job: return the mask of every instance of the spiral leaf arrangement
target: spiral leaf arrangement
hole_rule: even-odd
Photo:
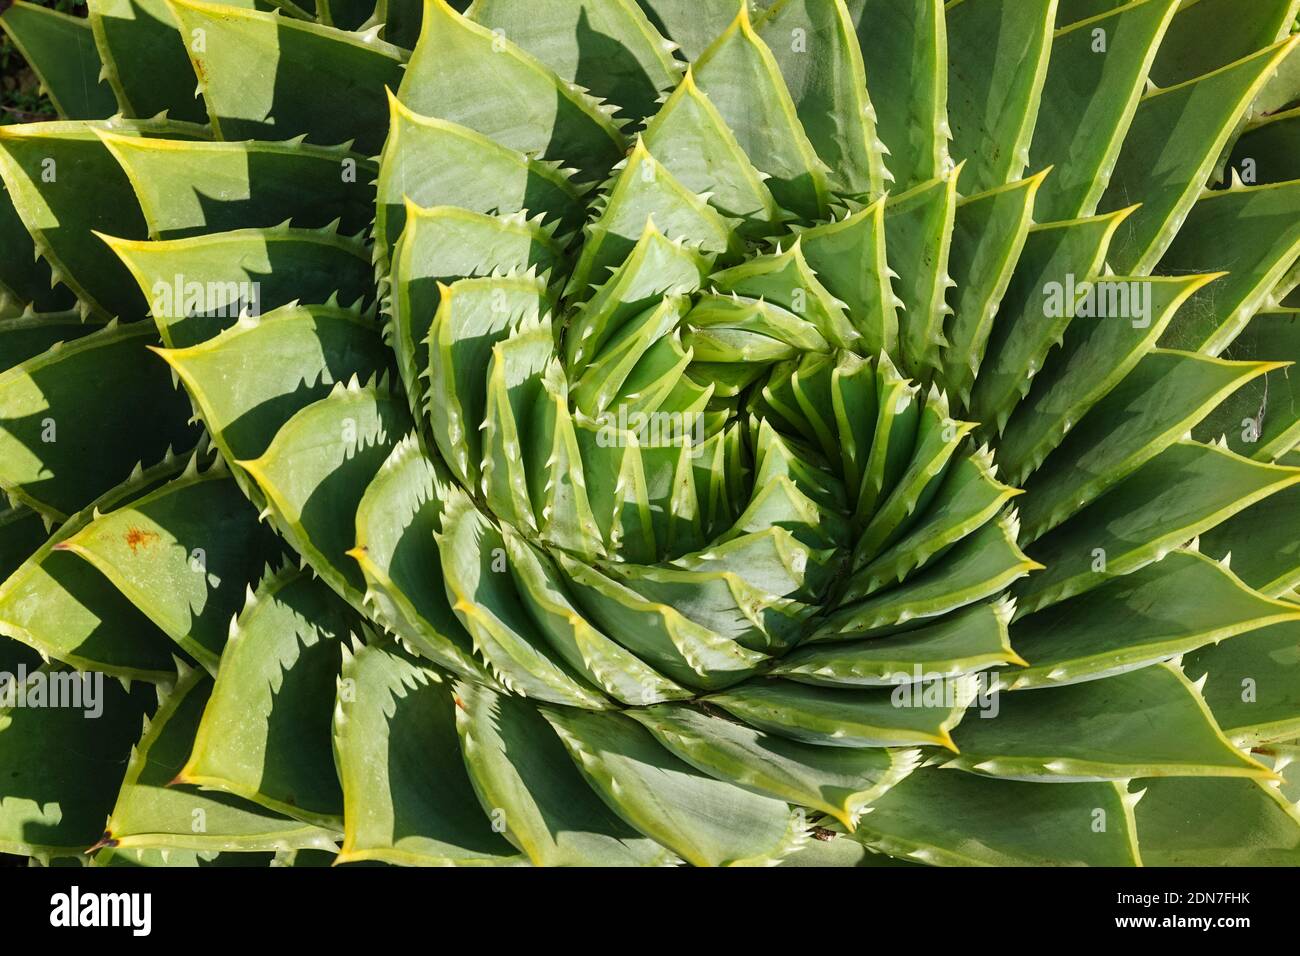
[[[423,865],[884,864],[1295,864],[1300,861],[1297,779],[1285,777],[1300,738],[1300,394],[1287,369],[1300,355],[1300,77],[1293,0],[644,0],[260,0],[230,6],[191,0],[92,0],[86,21],[16,1],[0,21],[38,71],[62,121],[0,128],[0,474],[0,661],[8,673],[0,735],[0,849],[45,861],[90,850],[94,865],[362,861]],[[100,686],[94,714],[35,702]]]

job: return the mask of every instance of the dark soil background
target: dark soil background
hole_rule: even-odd
[[[39,81],[0,26],[0,125],[41,121],[55,118],[55,111],[48,98],[38,93]],[[81,17],[86,16],[86,3],[82,0],[32,0],[40,5]],[[0,0],[0,14],[12,4],[12,0]]]

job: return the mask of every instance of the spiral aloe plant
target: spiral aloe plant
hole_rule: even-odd
[[[0,127],[0,483],[10,500],[0,519],[0,850],[45,861],[73,855],[99,866],[351,862],[487,865],[770,864],[1295,864],[1300,861],[1299,780],[1289,774],[1300,732],[1300,393],[1287,367],[1300,356],[1300,61],[1294,0],[477,0],[248,0],[91,0],[84,20],[15,0],[0,22],[37,71],[62,120]]]

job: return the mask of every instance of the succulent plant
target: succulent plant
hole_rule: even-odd
[[[1300,856],[1294,756],[1300,729],[1300,391],[1287,367],[1300,356],[1300,58],[1292,0],[474,0],[251,0],[91,0],[85,20],[16,1],[0,19],[60,111],[60,121],[0,127],[0,485],[10,498],[0,528],[0,850],[45,861],[74,855],[100,866],[384,861],[415,865],[894,864],[1296,865]]]

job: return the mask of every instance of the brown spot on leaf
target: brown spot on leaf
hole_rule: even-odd
[[[124,537],[125,542],[130,548],[133,553],[138,552],[139,548],[151,546],[160,538],[157,533],[137,528],[129,528]]]

